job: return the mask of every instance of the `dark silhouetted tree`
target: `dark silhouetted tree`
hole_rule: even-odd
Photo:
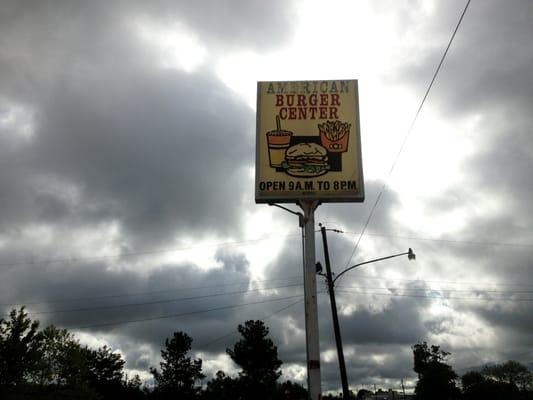
[[[438,400],[450,400],[460,398],[460,393],[455,382],[458,377],[451,367],[444,362],[450,353],[440,350],[440,346],[434,346],[428,347],[427,343],[423,342],[413,346],[414,364],[414,370],[418,375],[418,380],[415,390],[415,398],[421,400],[431,399]]]
[[[520,392],[516,386],[505,383],[497,382],[490,378],[488,378],[481,373],[476,371],[472,371],[463,375],[461,379],[463,390],[463,398],[466,400],[516,400],[520,399]]]
[[[272,399],[276,392],[276,382],[281,374],[280,367],[283,363],[278,357],[277,348],[268,336],[269,330],[261,320],[249,320],[243,325],[238,325],[238,330],[243,338],[237,342],[232,349],[226,349],[227,353],[232,359],[242,370],[239,374],[239,379],[240,385],[246,399]]]
[[[85,355],[87,370],[87,376],[89,384],[98,394],[104,398],[108,399],[116,398],[121,392],[123,388],[123,370],[125,362],[119,353],[115,353],[105,345],[95,350],[84,347],[83,351]]]
[[[495,382],[507,383],[515,386],[522,391],[525,391],[533,389],[533,373],[524,365],[514,360],[510,360],[505,363],[485,366],[481,371],[483,375],[494,380]]]
[[[39,368],[39,363],[41,356],[41,346],[42,338],[38,331],[39,321],[31,321],[23,306],[18,311],[14,309],[10,314],[9,320],[0,319],[0,387],[7,388],[14,386],[20,385],[32,376],[35,375]]]
[[[361,400],[368,396],[369,395],[373,393],[369,390],[365,389],[361,389],[357,392],[357,396],[356,398],[357,400]]]
[[[533,394],[531,391],[533,375],[526,366],[512,360],[504,363],[484,366],[480,371],[472,371],[467,373],[462,376],[463,395],[466,400],[510,400],[533,399]]]
[[[154,394],[156,397],[166,397],[175,396],[182,400],[196,398],[200,390],[196,383],[199,380],[205,377],[202,373],[202,359],[193,360],[185,355],[191,350],[192,339],[186,333],[180,332],[175,332],[171,341],[167,338],[165,342],[165,349],[160,351],[163,361],[160,363],[161,373],[155,368],[149,368],[155,380],[155,390]]]
[[[122,397],[129,400],[142,400],[146,398],[146,388],[143,389],[143,384],[139,375],[135,374],[130,380],[126,377],[123,383]]]
[[[308,393],[306,389],[301,385],[297,383],[294,383],[289,380],[278,385],[278,398],[285,400],[304,400],[308,398]]]
[[[39,368],[34,380],[42,386],[47,385],[66,386],[64,385],[78,386],[81,382],[86,380],[87,373],[83,357],[79,343],[75,340],[73,335],[65,329],[60,329],[50,325],[41,332],[42,341],[41,346],[41,356],[39,362]]]
[[[228,376],[222,371],[218,371],[215,378],[207,382],[206,388],[203,394],[203,399],[208,400],[235,400],[241,398],[241,395],[238,381]]]

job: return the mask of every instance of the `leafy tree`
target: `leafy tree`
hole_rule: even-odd
[[[114,353],[108,346],[104,345],[103,347],[93,350],[86,347],[82,349],[85,355],[88,374],[87,374],[89,385],[96,390],[99,394],[105,398],[113,398],[121,392],[123,384],[123,370],[125,362],[119,353]]]
[[[501,364],[488,365],[482,368],[481,371],[471,371],[462,376],[462,383],[465,400],[508,400],[533,399],[533,393],[529,390],[532,386],[532,375],[526,366],[512,360]]]
[[[146,398],[146,388],[142,389],[142,383],[141,378],[136,373],[133,378],[128,380],[127,375],[123,383],[122,397],[131,400],[141,400]]]
[[[41,355],[38,370],[34,379],[37,382],[42,386],[51,384],[60,385],[79,383],[81,375],[85,375],[84,363],[79,354],[74,354],[80,351],[79,343],[75,340],[72,334],[65,329],[60,329],[50,325],[43,330],[41,334],[42,341],[41,346]]]
[[[219,370],[216,374],[215,378],[207,382],[207,385],[202,397],[206,400],[233,400],[238,399],[241,397],[239,385],[238,381],[228,376],[222,371]]]
[[[487,377],[492,379],[497,382],[506,383],[513,385],[523,391],[529,390],[533,389],[533,373],[524,365],[514,360],[510,360],[505,363],[485,366],[482,370],[482,374]]]
[[[357,396],[356,398],[357,400],[361,400],[365,398],[365,397],[373,393],[369,390],[365,389],[361,389],[357,392]]]
[[[503,383],[497,382],[490,378],[488,378],[481,373],[476,371],[472,371],[463,375],[461,379],[463,388],[464,400],[510,400],[519,399],[519,392],[516,386],[511,385],[507,383]]]
[[[261,320],[249,320],[243,325],[238,325],[238,331],[242,334],[242,339],[235,344],[233,349],[227,349],[226,351],[233,361],[243,369],[239,374],[240,382],[242,388],[246,399],[269,399],[273,398],[276,391],[276,382],[281,374],[280,368],[282,361],[278,359],[277,348],[269,337],[268,339],[269,330]]]
[[[434,346],[428,347],[428,343],[424,342],[413,345],[414,365],[414,370],[418,375],[418,381],[415,390],[415,399],[424,399],[449,400],[459,398],[460,393],[456,385],[455,381],[458,377],[451,367],[444,362],[450,353],[441,350],[439,346]]]
[[[288,381],[281,383],[278,388],[279,398],[282,399],[300,400],[304,400],[308,398],[308,393],[306,389],[301,385],[297,383],[294,383],[289,380]]]
[[[202,373],[202,359],[193,360],[189,357],[185,357],[191,348],[192,339],[185,332],[175,332],[171,340],[165,339],[165,350],[161,350],[161,354],[163,361],[160,363],[161,373],[155,368],[149,368],[154,378],[156,394],[162,397],[167,396],[179,396],[180,399],[189,399],[197,397],[200,388],[195,385],[195,382],[205,377]]]
[[[13,309],[10,314],[9,320],[0,319],[0,387],[9,387],[16,386],[21,384],[38,370],[41,353],[41,347],[42,337],[38,332],[39,321],[31,321],[23,306],[18,311]]]

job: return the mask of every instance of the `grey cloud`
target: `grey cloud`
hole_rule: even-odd
[[[356,310],[351,316],[342,316],[340,322],[342,325],[344,334],[343,339],[346,344],[364,343],[374,343],[403,344],[408,346],[414,344],[424,336],[426,331],[421,320],[421,315],[423,312],[419,304],[411,299],[401,299],[393,298],[390,303],[382,312],[376,313],[372,313],[366,310]],[[346,302],[342,297],[350,297],[350,295],[339,297],[339,303]],[[347,300],[356,302],[360,297],[356,296],[354,300]]]
[[[533,32],[528,16],[531,14],[531,3],[527,0],[514,2],[512,7],[496,1],[489,1],[471,4],[456,36],[428,100],[442,112],[455,117],[465,113],[473,114],[485,109],[496,111],[504,105],[508,113],[525,112],[528,108],[523,106],[533,97],[532,73],[530,66],[533,59],[533,53],[529,45]],[[413,54],[412,63],[399,70],[399,76],[418,87],[418,93],[423,93],[439,61],[464,6],[464,2],[435,3],[436,9],[432,14],[431,24],[427,24],[425,29],[432,31],[433,42],[423,54]]]
[[[281,45],[292,35],[294,27],[293,21],[295,10],[292,2],[278,0],[267,2],[256,0],[251,1],[241,0],[226,0],[222,1],[210,0],[204,0],[195,2],[163,0],[149,3],[139,2],[135,5],[138,12],[150,14],[164,22],[183,22],[215,49],[219,45],[241,48],[252,47],[260,49],[270,48]]]
[[[88,325],[84,330],[96,334],[120,334],[142,343],[157,345],[176,330],[187,331],[197,343],[213,339],[218,335],[234,328],[242,313],[239,308],[220,310],[209,313],[202,313],[169,318],[158,318],[167,315],[184,314],[250,302],[262,296],[255,293],[254,299],[246,294],[250,279],[247,261],[240,255],[226,251],[218,255],[220,266],[203,272],[194,265],[186,264],[164,266],[149,273],[147,278],[138,273],[113,270],[100,263],[63,263],[18,268],[5,273],[1,290],[4,315],[12,308],[7,303],[24,301],[33,318],[40,320],[43,326],[51,324],[72,329]],[[138,322],[105,326],[98,325],[129,320],[142,320]],[[74,312],[56,312],[50,315],[45,312],[78,309]],[[9,286],[18,288],[8,298]],[[229,295],[215,296],[224,293],[234,293]],[[192,297],[196,300],[185,300]]]
[[[147,64],[139,45],[120,21],[118,9],[96,4],[79,8],[73,4],[58,9],[53,4],[43,3],[34,9],[18,3],[9,3],[0,44],[0,69],[6,74],[0,84],[7,108],[15,104],[22,104],[34,113],[35,137],[28,143],[14,147],[15,135],[3,135],[1,139],[6,156],[0,179],[5,214],[4,231],[31,220],[54,225],[62,224],[81,225],[116,220],[131,241],[126,247],[160,245],[188,227],[188,234],[201,234],[222,228],[222,233],[234,232],[241,215],[238,209],[242,193],[251,185],[247,171],[252,163],[253,114],[207,71],[192,74],[159,70]],[[66,202],[62,192],[73,189],[79,198]],[[94,32],[87,32],[89,21],[95,21]]]
[[[66,89],[52,94],[40,111],[43,115],[33,142],[22,148],[6,162],[16,164],[2,172],[9,215],[18,215],[15,222],[20,224],[26,211],[28,220],[39,219],[47,224],[76,220],[81,223],[113,218],[121,223],[125,233],[140,243],[162,243],[187,226],[190,234],[205,232],[213,227],[213,220],[227,234],[241,217],[238,208],[241,194],[250,183],[246,176],[246,167],[250,165],[252,152],[246,126],[251,127],[251,120],[224,119],[225,115],[245,115],[246,107],[216,88],[220,85],[206,77],[173,74],[138,77],[134,86],[118,77],[108,77],[115,94],[99,92],[104,88]],[[72,204],[65,204],[60,196],[52,192],[40,193],[39,183],[46,185],[48,180],[66,187],[73,186],[79,193],[79,199]],[[16,200],[23,190],[25,204]],[[19,170],[16,165],[25,166]]]
[[[78,234],[104,231],[107,224],[117,224],[118,236],[110,245],[124,253],[174,247],[176,237],[241,237],[245,211],[252,207],[253,113],[216,78],[209,65],[190,73],[157,69],[153,56],[136,38],[128,23],[140,15],[164,24],[181,23],[195,33],[210,52],[220,54],[235,48],[260,49],[280,47],[292,35],[292,5],[284,2],[114,2],[72,3],[7,1],[0,17],[0,120],[15,106],[25,111],[18,117],[35,127],[35,136],[27,141],[13,131],[17,128],[0,122],[0,240],[7,244],[0,249],[1,301],[22,300],[45,303],[28,307],[32,312],[66,306],[52,301],[58,298],[102,297],[98,300],[76,301],[79,307],[101,305],[106,294],[142,293],[182,287],[212,287],[179,292],[180,297],[215,293],[212,284],[242,284],[219,287],[220,292],[252,287],[249,262],[243,254],[221,249],[216,255],[217,267],[205,272],[193,264],[164,263],[150,272],[143,268],[143,258],[30,264],[32,260],[77,257],[71,242]],[[431,105],[452,122],[481,112],[479,128],[484,134],[464,163],[462,180],[424,203],[425,224],[444,211],[470,210],[465,228],[450,240],[530,242],[531,157],[529,112],[532,95],[530,3],[516,1],[513,6],[492,2],[472,3],[426,105]],[[142,343],[157,351],[174,330],[184,330],[194,338],[193,350],[218,355],[237,340],[236,326],[248,319],[265,319],[285,363],[305,362],[303,303],[282,310],[295,299],[175,318],[89,329],[90,334],[114,336],[127,353],[128,367],[146,368],[150,362],[136,348]],[[430,334],[446,333],[452,320],[427,317],[429,302],[394,296],[381,312],[371,313],[363,306],[374,299],[339,293],[340,301],[362,304],[351,316],[341,318],[346,348],[356,353],[348,358],[350,382],[371,384],[413,377],[410,346]],[[381,286],[429,290],[431,284],[384,280],[394,268],[401,268],[407,278],[445,280],[488,280],[498,284],[531,282],[530,248],[416,241],[420,262],[416,268],[396,262],[356,273],[342,283],[366,285],[378,278]],[[122,319],[141,319],[299,294],[302,288],[292,287],[264,293],[243,293],[229,296],[108,311],[34,315],[44,322],[72,327]],[[428,43],[421,54],[411,54],[412,62],[386,77],[423,94],[464,2],[438,2],[432,19],[422,23]],[[451,301],[455,310],[474,313],[511,345],[493,357],[532,357],[520,347],[529,345],[527,302],[513,303],[512,312],[494,302]],[[316,222],[357,233],[362,229],[383,183],[366,181],[367,202],[360,204],[323,204],[316,212]],[[366,233],[402,233],[406,236],[419,236],[415,228],[396,225],[394,214],[401,206],[401,193],[386,191],[371,220]],[[292,284],[302,271],[299,237],[288,239],[280,255],[266,268],[265,279],[285,279]],[[352,263],[412,247],[413,240],[365,235]],[[420,2],[380,2],[370,7],[396,15],[401,36],[409,33],[412,25],[421,23]],[[359,235],[327,233],[334,271],[343,269]],[[334,350],[328,299],[324,293],[320,295],[321,349]],[[474,194],[503,194],[509,201],[489,216],[475,211],[485,205],[473,203]],[[339,387],[336,362],[322,363],[327,388]],[[178,293],[159,293],[128,298],[143,301],[171,299]],[[296,227],[296,218],[281,211],[275,217]],[[475,365],[475,356],[457,357],[459,366]],[[317,260],[323,260],[321,241],[317,234]],[[119,304],[125,298],[106,298],[105,304]],[[466,354],[460,346],[449,351]],[[474,290],[467,295],[489,296]],[[130,272],[135,264],[140,272]]]

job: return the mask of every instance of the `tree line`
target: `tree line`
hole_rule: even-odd
[[[32,321],[24,307],[10,312],[9,318],[0,320],[0,399],[72,399],[95,400],[120,399],[147,400],[181,399],[185,400],[306,399],[306,391],[301,385],[288,381],[279,383],[282,362],[278,357],[277,348],[269,337],[269,330],[261,320],[250,320],[237,327],[241,337],[227,353],[241,369],[237,377],[228,376],[222,371],[218,371],[215,377],[202,385],[205,376],[202,372],[202,360],[189,357],[193,338],[180,331],[174,332],[171,338],[167,338],[161,351],[161,361],[158,367],[151,367],[149,371],[153,378],[153,385],[145,386],[138,375],[129,378],[124,371],[125,362],[120,354],[105,346],[94,349],[81,345],[71,332],[51,325],[41,330],[38,321]]]
[[[497,364],[490,364],[465,373],[460,377],[446,361],[450,353],[442,350],[440,346],[432,345],[422,342],[413,346],[414,370],[418,374],[418,379],[415,389],[415,400],[422,400],[428,399],[443,400],[533,400],[533,374],[526,366],[516,361],[512,360]]]
[[[23,307],[11,311],[8,319],[0,319],[0,399],[63,399],[102,400],[112,399],[153,400],[177,399],[190,400],[262,400],[307,399],[307,391],[300,384],[287,381],[280,383],[282,361],[278,357],[277,348],[269,337],[269,330],[261,320],[250,320],[239,326],[240,339],[225,351],[241,370],[235,378],[219,370],[215,377],[205,382],[206,377],[202,372],[202,360],[188,356],[193,340],[184,332],[178,331],[164,341],[159,367],[151,367],[149,371],[153,378],[153,385],[145,386],[138,375],[129,378],[124,371],[125,362],[120,354],[105,345],[96,349],[81,345],[71,332],[51,325],[39,330],[39,322],[31,320]],[[533,375],[527,367],[513,360],[498,364],[487,365],[459,376],[446,361],[450,354],[437,346],[422,342],[412,346],[414,369],[418,376],[414,394],[415,400],[533,400]],[[357,394],[351,393],[353,399],[371,399],[383,392],[372,392],[362,389]],[[323,399],[342,399],[341,395],[330,395]]]

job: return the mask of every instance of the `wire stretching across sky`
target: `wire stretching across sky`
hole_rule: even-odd
[[[300,276],[287,276],[289,277],[276,278],[274,279],[245,281],[207,285],[191,287],[185,287],[185,286],[173,288],[147,291],[130,293],[112,294],[104,294],[96,296],[71,297],[65,298],[54,298],[44,301],[35,301],[31,300],[23,301],[13,301],[9,302],[5,300],[0,305],[0,307],[7,307],[27,305],[39,305],[61,303],[98,300],[116,298],[157,295],[167,293],[172,293],[184,291],[188,291],[233,286],[256,284],[267,282],[282,281],[286,284],[289,284],[289,281],[297,279],[301,281]]]
[[[392,164],[388,174],[372,207],[364,226],[351,254],[346,263],[345,268],[348,267],[369,224],[380,201],[387,186],[387,183],[408,140],[412,132],[414,126],[436,79],[447,55],[453,41],[466,13],[471,0],[468,0],[464,8],[443,54],[430,82],[426,91],[409,128],[403,140],[399,150]]]
[[[242,246],[271,239],[279,239],[283,236],[276,234],[271,236],[254,239],[210,243],[199,245],[165,249],[156,249],[141,251],[112,254],[97,256],[92,256],[64,258],[57,258],[43,259],[28,261],[17,261],[0,263],[0,267],[5,267],[24,266],[43,264],[74,263],[96,261],[100,261],[110,259],[117,259],[158,254],[164,254],[174,252],[181,252],[212,247],[221,248],[235,246]],[[285,234],[283,237],[299,236],[299,233],[295,234]]]
[[[300,287],[304,286],[300,283],[298,284],[292,284],[274,287],[241,290],[237,291],[216,293],[201,295],[168,299],[131,303],[127,303],[112,305],[104,305],[88,307],[69,308],[52,310],[32,311],[32,314],[50,314],[79,312],[96,311],[125,308],[148,306],[159,304],[174,303],[204,299],[225,296],[230,296],[249,293],[288,288]]]
[[[277,298],[259,301],[235,304],[206,309],[187,312],[172,314],[167,314],[144,318],[123,320],[80,326],[69,326],[65,329],[76,330],[112,326],[132,323],[136,323],[156,320],[165,319],[176,318],[211,312],[233,309],[254,305],[263,304],[286,300],[300,298],[304,296],[300,294],[291,296]]]

